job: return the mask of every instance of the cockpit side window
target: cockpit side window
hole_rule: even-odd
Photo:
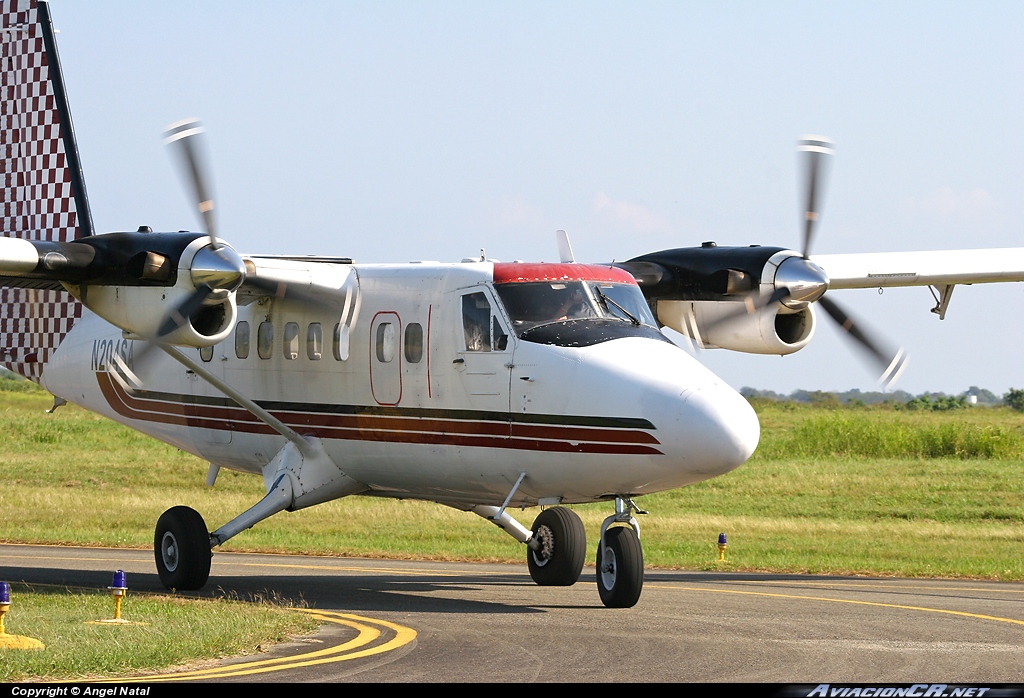
[[[496,316],[492,318],[493,340],[493,347],[495,351],[505,351],[508,343],[508,336]]]
[[[509,335],[503,320],[499,319],[500,310],[494,307],[494,302],[485,292],[477,292],[462,296],[463,323],[466,347],[466,351],[493,352],[505,352],[508,348]]]
[[[485,293],[479,292],[462,296],[462,305],[465,340],[467,351],[491,351],[491,309],[490,304]]]

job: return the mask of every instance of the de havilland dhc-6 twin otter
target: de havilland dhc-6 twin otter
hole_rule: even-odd
[[[502,263],[482,258],[455,263],[357,264],[346,258],[241,254],[218,235],[200,125],[193,121],[176,124],[166,134],[197,205],[203,232],[95,232],[45,0],[2,0],[3,235],[0,240],[0,342],[3,365],[45,387],[59,404],[72,402],[210,461],[209,484],[223,467],[263,476],[267,496],[212,532],[194,509],[176,506],[159,517],[153,541],[160,580],[169,588],[198,589],[209,581],[212,549],[270,516],[353,495],[427,500],[479,514],[524,544],[530,575],[539,585],[572,585],[582,573],[586,535],[579,515],[562,505],[606,501],[615,508],[600,527],[596,575],[601,601],[609,607],[632,607],[640,596],[644,573],[636,497],[701,481],[734,470],[750,457],[759,441],[759,421],[746,400],[661,332],[667,325],[699,346],[778,355],[796,352],[812,339],[816,304],[878,362],[884,383],[899,377],[905,357],[869,336],[831,299],[836,289],[918,285],[933,287],[939,316],[945,313],[954,285],[1024,280],[1024,249],[809,256],[818,214],[819,172],[830,145],[824,138],[802,140],[808,167],[806,219],[801,252],[766,246],[669,249],[614,264],[577,264],[564,232],[557,237],[561,263]],[[529,530],[508,512],[535,506],[542,509]]]

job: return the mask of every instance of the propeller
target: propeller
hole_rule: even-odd
[[[164,134],[164,141],[176,154],[182,176],[194,199],[205,230],[211,240],[211,246],[216,250],[221,247],[216,235],[215,209],[204,134],[206,130],[197,119],[187,119],[168,126]]]
[[[858,327],[850,316],[828,297],[822,297],[818,302],[833,321],[865,350],[883,371],[878,381],[887,387],[894,383],[902,374],[906,366],[907,358],[906,352],[902,347],[894,351],[885,348],[862,328]]]
[[[246,270],[244,262],[234,250],[220,242],[217,236],[214,199],[203,126],[197,119],[187,119],[168,126],[163,140],[175,151],[180,173],[195,204],[203,228],[210,240],[210,246],[197,251],[189,272],[196,290],[170,311],[158,329],[157,342],[190,322],[195,326],[200,320],[200,315],[206,307],[220,303],[246,280]]]
[[[809,259],[810,251],[820,216],[822,184],[827,164],[827,157],[833,154],[832,141],[820,136],[806,136],[798,142],[798,150],[804,154],[804,164],[806,195],[802,252],[802,259],[787,259],[778,269],[776,275],[776,286],[793,290],[791,297],[798,302],[818,302],[828,315],[844,333],[860,347],[882,371],[879,381],[887,388],[898,379],[905,368],[907,356],[902,348],[893,351],[880,341],[875,339],[833,300],[825,296],[829,281],[823,271]]]
[[[793,256],[786,259],[776,268],[774,281],[775,289],[772,293],[752,291],[743,298],[743,307],[705,327],[705,334],[710,329],[719,327],[778,303],[794,310],[802,309],[808,304],[818,302],[842,332],[860,347],[881,372],[880,382],[887,388],[898,379],[905,368],[907,357],[903,349],[892,350],[885,342],[875,338],[834,301],[825,295],[829,285],[828,275],[810,259],[810,252],[821,214],[822,186],[829,156],[833,154],[832,142],[822,136],[806,136],[798,142],[798,150],[804,154],[804,165],[806,196],[801,257]]]
[[[819,187],[823,177],[826,163],[826,156],[833,155],[832,142],[826,138],[819,136],[805,136],[798,144],[798,150],[807,153],[805,157],[805,177],[807,196],[805,211],[805,224],[803,238],[802,253],[803,259],[808,259],[810,254],[810,248],[816,226],[820,216]]]

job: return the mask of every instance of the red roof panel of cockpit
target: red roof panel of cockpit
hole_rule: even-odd
[[[517,283],[551,281],[591,281],[636,284],[634,277],[630,273],[616,267],[570,263],[494,263],[494,283]]]

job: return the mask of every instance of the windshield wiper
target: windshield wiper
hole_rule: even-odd
[[[610,303],[627,316],[630,322],[635,326],[639,326],[642,324],[640,320],[618,303],[601,291],[600,287],[594,286],[593,288],[597,295],[606,305]]]

